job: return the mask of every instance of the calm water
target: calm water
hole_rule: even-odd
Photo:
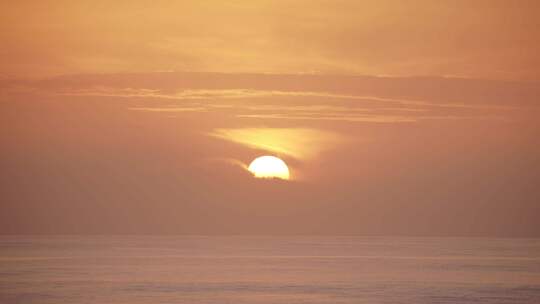
[[[540,303],[540,239],[415,238],[317,237],[149,237],[145,236],[83,237],[38,237],[0,236],[0,303],[278,303]]]

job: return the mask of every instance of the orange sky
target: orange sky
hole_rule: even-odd
[[[539,80],[540,71],[538,29],[540,25],[540,11],[538,1],[401,1],[308,1],[142,1],[116,2],[103,1],[3,1],[0,5],[0,40],[2,44],[0,63],[2,74],[9,76],[28,77],[78,73],[184,71],[279,73],[318,73],[405,76],[421,75],[470,77],[474,78]]]
[[[203,1],[186,2],[134,1],[111,4],[105,1],[20,1],[0,4],[0,145],[0,233],[334,234],[539,236],[540,116],[539,10],[537,1]],[[293,181],[257,180],[245,168],[255,157],[275,153],[289,165]]]

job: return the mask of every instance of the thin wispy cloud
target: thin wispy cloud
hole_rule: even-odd
[[[320,153],[328,149],[334,149],[340,145],[350,140],[350,138],[344,135],[329,131],[306,128],[239,128],[235,129],[216,129],[207,135],[230,141],[252,148],[288,156],[301,160],[310,159],[316,156]]]
[[[362,122],[385,123],[393,123],[410,122],[414,122],[418,120],[411,117],[383,116],[379,116],[375,115],[371,116],[365,115],[337,115],[333,116],[323,115],[298,115],[276,114],[241,114],[236,117],[243,118],[275,119],[298,120],[322,120],[320,121],[329,120],[333,121],[356,122]]]
[[[200,112],[207,111],[207,109],[203,107],[175,107],[171,108],[155,107],[132,107],[127,109],[135,111],[157,112]]]
[[[444,103],[435,101],[431,102],[427,101],[408,99],[391,98],[366,95],[334,94],[336,93],[309,91],[290,91],[268,90],[244,89],[190,89],[182,90],[172,93],[163,91],[158,89],[99,87],[84,89],[65,90],[57,93],[61,95],[76,96],[88,96],[121,97],[130,98],[134,97],[149,98],[157,98],[177,100],[203,100],[226,99],[249,99],[271,97],[309,97],[320,98],[337,99],[352,100],[368,102],[378,102],[390,104],[401,105],[419,106],[441,108],[460,108],[483,109],[512,109],[516,108],[515,106],[505,105],[467,104],[462,102]]]

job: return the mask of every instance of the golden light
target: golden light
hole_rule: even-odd
[[[283,160],[273,156],[261,156],[252,161],[248,168],[248,169],[255,177],[260,178],[278,178],[288,180],[290,177],[289,169]]]
[[[307,160],[315,158],[318,154],[328,149],[332,149],[349,140],[348,138],[340,134],[323,130],[304,128],[239,128],[235,129],[215,129],[210,135],[244,145],[253,148],[281,155],[285,155],[300,160]]]

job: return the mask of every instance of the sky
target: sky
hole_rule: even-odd
[[[0,234],[277,234],[467,236],[540,236],[540,120],[540,5],[535,1],[120,1],[19,1],[0,5]],[[260,155],[276,155],[288,164],[292,180],[257,179],[245,168]]]

